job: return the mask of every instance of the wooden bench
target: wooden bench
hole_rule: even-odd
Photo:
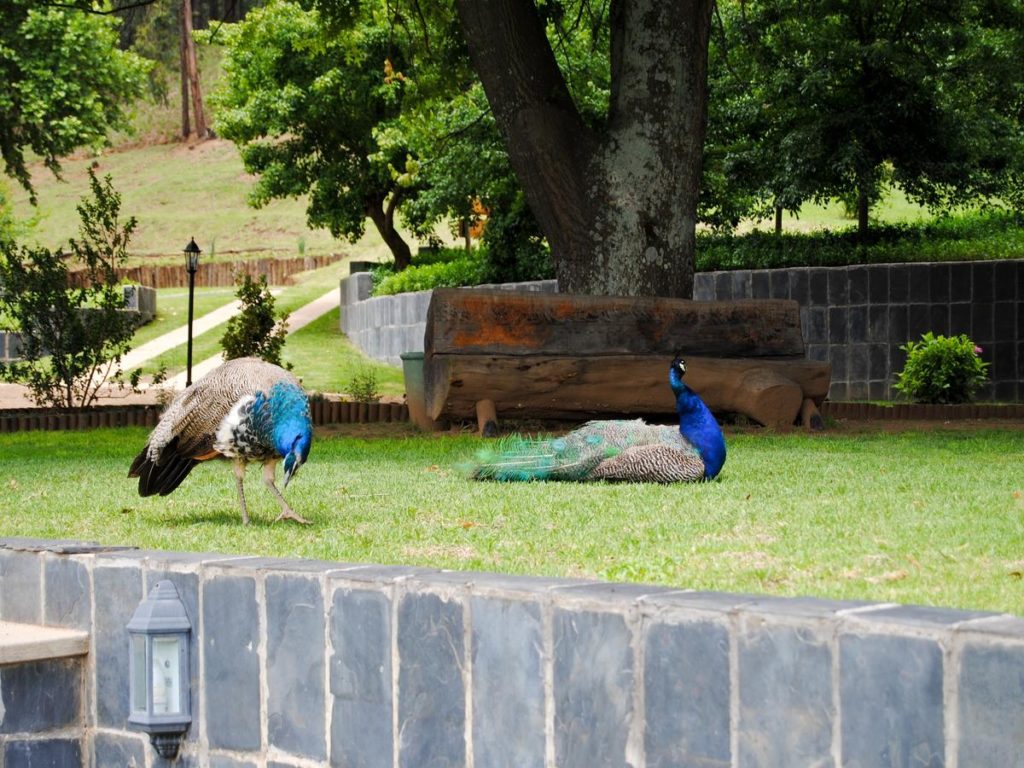
[[[819,407],[829,389],[830,365],[805,359],[798,302],[786,300],[746,300],[707,302],[657,298],[631,298],[516,292],[476,289],[436,289],[427,314],[423,368],[423,412],[427,421],[479,419],[482,430],[493,431],[497,416],[516,418],[581,419],[617,416],[674,414],[674,400],[667,381],[668,364],[678,351],[687,361],[686,381],[715,412],[738,412],[766,426],[786,427],[801,419],[806,426],[820,427]]]

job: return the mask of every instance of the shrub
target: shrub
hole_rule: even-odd
[[[918,402],[940,404],[969,402],[975,390],[987,380],[987,363],[980,359],[981,350],[964,334],[954,337],[936,336],[929,332],[923,335],[920,342],[909,341],[900,348],[907,352],[907,360],[903,371],[899,373],[895,388],[905,395]]]
[[[274,312],[275,300],[268,287],[266,277],[262,275],[256,280],[246,273],[236,277],[237,290],[236,295],[242,302],[241,311],[229,320],[221,342],[227,360],[250,356],[257,357],[274,364],[281,365],[281,353],[287,333],[287,312],[278,318]]]
[[[380,401],[380,395],[376,373],[372,368],[365,366],[356,371],[347,385],[347,390],[354,402],[365,403],[375,403]]]
[[[468,285],[476,285],[486,281],[487,271],[485,262],[479,249],[469,252],[453,249],[447,249],[438,254],[431,254],[432,263],[415,263],[400,272],[388,274],[386,270],[375,270],[373,295],[379,296],[426,290],[441,287],[456,287]],[[446,256],[451,260],[440,260]]]
[[[115,270],[127,260],[127,245],[137,223],[133,216],[123,223],[120,219],[121,196],[113,189],[110,175],[101,183],[90,169],[91,197],[84,198],[77,208],[80,219],[79,239],[68,240],[68,251],[21,247],[12,239],[0,237],[0,317],[7,330],[20,331],[22,343],[21,359],[0,367],[0,379],[27,384],[37,405],[70,408],[91,405],[105,381],[124,386],[121,358],[129,350],[135,321],[124,311],[124,295]],[[71,262],[83,265],[85,278],[82,287],[68,288]],[[128,377],[133,386],[138,380],[138,370]]]

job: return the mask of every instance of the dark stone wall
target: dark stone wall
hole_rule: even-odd
[[[694,299],[782,298],[796,300],[800,305],[808,359],[832,362],[831,400],[894,400],[898,394],[892,387],[907,358],[899,347],[929,331],[945,335],[966,334],[983,349],[982,358],[989,363],[990,383],[979,391],[978,400],[1024,402],[1024,260],[876,265],[824,268],[798,268],[699,273],[695,277]]]
[[[174,580],[193,624],[193,721],[175,768],[296,768],[309,765],[448,766],[669,766],[1015,765],[1021,753],[1024,617],[979,612],[846,601],[697,592],[639,585],[210,554],[116,551],[74,543],[0,539],[0,618],[46,616],[76,627],[89,612],[73,609],[68,589],[92,606],[94,652],[84,659],[0,668],[0,768],[95,766],[164,767],[143,734],[127,729],[124,713],[128,646],[124,625],[139,599],[160,579]],[[11,598],[7,578],[22,594]]]

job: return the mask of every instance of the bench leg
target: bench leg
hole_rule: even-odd
[[[824,423],[820,413],[812,398],[805,398],[802,404],[800,412],[800,420],[803,427],[813,431],[819,431],[824,429]]]
[[[489,399],[484,399],[476,402],[476,413],[478,422],[479,436],[489,438],[498,436],[498,428],[495,403]]]

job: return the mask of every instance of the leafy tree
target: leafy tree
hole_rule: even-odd
[[[59,159],[78,147],[101,144],[109,128],[115,127],[125,121],[124,105],[142,92],[148,64],[135,54],[117,49],[116,20],[109,17],[42,5],[31,0],[0,0],[0,131],[0,149],[6,173],[16,179],[31,195],[32,189],[24,153],[36,153],[53,173],[60,173]]]
[[[230,319],[221,342],[227,360],[252,356],[277,365],[282,365],[281,354],[287,335],[287,313],[277,317],[274,311],[275,300],[268,287],[266,277],[262,275],[256,281],[248,274],[242,273],[236,280],[238,287],[235,295],[241,300],[241,311]]]
[[[981,197],[1019,198],[1024,140],[1020,119],[1024,90],[1024,10],[1019,4],[994,0],[887,0],[868,4],[830,0],[772,0],[754,3],[720,2],[720,34],[715,37],[711,84],[712,101],[709,156],[718,153],[722,198],[752,210],[774,207],[796,210],[804,200],[845,199],[856,212],[861,236],[867,232],[870,207],[891,179],[915,201],[941,211]]]
[[[396,211],[410,193],[412,185],[401,179],[408,153],[405,147],[389,144],[385,152],[374,136],[376,127],[399,114],[406,84],[403,61],[390,42],[388,27],[367,11],[348,29],[328,28],[318,13],[286,0],[277,0],[249,13],[246,22],[224,34],[227,50],[224,62],[226,85],[214,99],[219,107],[218,133],[239,145],[246,170],[259,175],[250,200],[258,206],[276,198],[309,194],[308,221],[313,227],[326,227],[335,236],[357,241],[369,217],[389,248],[399,269],[408,265],[412,253],[396,227]]]
[[[20,247],[12,241],[0,241],[0,317],[7,316],[7,329],[21,333],[22,359],[0,367],[0,378],[27,384],[37,404],[64,407],[88,406],[96,399],[100,387],[109,379],[123,384],[120,359],[128,350],[134,330],[133,318],[123,311],[124,299],[115,269],[127,259],[127,246],[136,225],[134,217],[123,223],[120,219],[120,195],[113,189],[109,175],[101,183],[90,170],[91,198],[86,198],[77,206],[80,219],[79,240],[69,240],[68,251]],[[83,287],[69,289],[69,258],[85,267]],[[131,377],[133,385],[139,375],[136,371]]]

